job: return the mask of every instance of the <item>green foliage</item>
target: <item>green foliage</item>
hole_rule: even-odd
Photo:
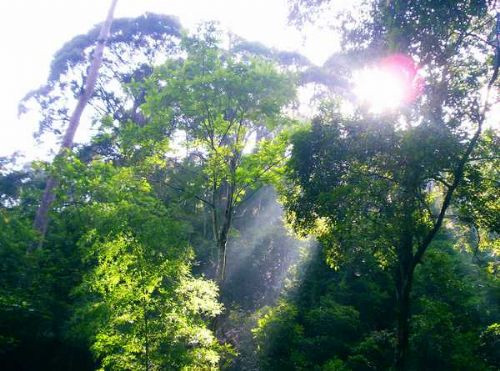
[[[364,334],[376,328],[387,326],[387,320],[390,320],[390,298],[384,293],[387,283],[381,271],[375,272],[372,265],[360,261],[349,268],[336,271],[331,270],[324,262],[324,254],[320,253],[311,260],[309,268],[305,272],[304,281],[291,291],[289,296],[281,299],[278,305],[264,313],[255,331],[261,362],[261,368],[265,370],[280,369],[306,370],[311,369],[329,369],[333,367],[349,367],[347,361],[356,354],[353,350]],[[378,356],[375,350],[371,352],[367,350],[365,355],[378,361],[383,356]],[[370,308],[367,303],[383,302]],[[385,348],[392,362],[392,351]],[[370,346],[360,347],[360,354]],[[300,329],[300,333],[296,334],[290,329]],[[362,288],[369,285],[369,292]]]
[[[306,326],[309,339],[305,342],[306,352],[316,352],[314,358],[326,358],[332,354],[337,354],[341,356],[348,352],[350,342],[357,337],[360,325],[359,320],[359,312],[351,306],[338,304],[333,298],[327,296],[321,298],[318,307],[310,309],[306,314],[304,319]]]
[[[280,302],[277,306],[267,311],[258,322],[258,326],[254,331],[258,344],[258,351],[265,356],[262,360],[262,368],[279,370],[296,369],[299,365],[303,364],[304,355],[298,346],[301,342],[303,338],[303,327],[295,323],[298,313],[297,308],[292,304],[285,302]]]
[[[365,260],[368,256],[344,264],[336,271],[329,268],[324,262],[324,255],[320,254],[311,263],[303,281],[297,290],[284,297],[273,307],[263,311],[254,333],[259,346],[260,368],[264,370],[324,370],[390,370],[393,364],[396,339],[393,328],[396,317],[393,307],[395,302],[390,274],[378,266],[376,261]],[[489,278],[475,265],[471,263],[471,255],[466,252],[457,252],[452,249],[454,239],[442,237],[431,249],[425,263],[416,270],[414,295],[418,299],[412,308],[414,316],[410,358],[410,369],[429,369],[486,370],[495,363],[496,351],[495,325],[488,326],[497,316],[495,303],[490,301]]]
[[[499,349],[500,337],[500,323],[493,323],[486,328],[481,334],[480,339],[480,348],[481,354],[486,362],[493,368],[499,364],[500,360],[500,353]]]
[[[62,243],[58,249],[46,249],[26,254],[27,249],[37,243],[37,237],[32,228],[33,195],[39,182],[37,172],[26,171],[23,175],[23,182],[17,186],[6,206],[0,208],[0,318],[0,366],[4,369],[65,369],[76,363],[75,370],[93,368],[93,363],[89,352],[80,344],[65,338],[65,324],[70,308],[68,297],[70,291],[79,277],[79,264],[73,250],[68,251]],[[72,232],[67,232],[68,238]]]
[[[293,148],[282,190],[283,200],[291,223],[300,234],[315,233],[326,248],[327,260],[335,270],[367,253],[375,257],[379,266],[393,272],[397,295],[397,337],[395,367],[399,370],[408,369],[407,360],[411,314],[410,305],[415,268],[425,260],[426,252],[442,227],[452,204],[460,206],[463,215],[476,227],[480,224],[494,230],[497,223],[495,184],[484,175],[493,168],[484,164],[481,154],[494,159],[492,134],[482,135],[488,104],[482,97],[481,88],[491,89],[498,74],[498,62],[488,63],[493,58],[497,62],[500,51],[496,42],[489,43],[491,30],[498,35],[494,6],[488,1],[428,1],[422,2],[380,0],[369,3],[369,12],[362,12],[337,26],[342,32],[344,51],[353,59],[361,57],[367,65],[381,63],[385,57],[398,58],[404,55],[425,79],[425,84],[409,101],[392,111],[374,115],[360,107],[350,117],[337,108],[326,106],[313,121],[312,126],[296,134],[292,139]],[[438,334],[440,326],[451,325],[451,319],[439,314],[450,312],[440,305],[427,304],[437,322],[428,326]],[[301,20],[303,8],[316,10],[330,1],[292,1],[292,16]],[[442,367],[455,367],[462,362],[458,361]]]
[[[208,188],[219,187],[226,182],[235,183],[234,196],[236,200],[240,200],[248,189],[270,181],[269,176],[273,175],[273,169],[278,167],[286,146],[286,137],[280,136],[261,141],[252,148],[252,135],[257,135],[258,130],[272,130],[288,123],[280,111],[294,96],[294,87],[290,77],[277,71],[276,67],[270,62],[255,58],[251,58],[241,61],[233,55],[218,48],[218,42],[209,26],[207,33],[200,38],[186,38],[182,45],[188,57],[181,62],[172,60],[160,68],[147,83],[148,91],[143,111],[154,122],[165,122],[165,118],[172,117],[173,127],[186,133],[188,143],[199,155],[197,160],[202,162]]]
[[[334,56],[323,68],[314,68],[298,53],[282,52],[232,37],[229,51],[222,48],[218,31],[210,23],[191,36],[181,34],[181,25],[172,17],[155,15],[115,20],[98,88],[92,98],[100,123],[92,143],[58,156],[52,164],[37,164],[15,171],[14,160],[0,158],[0,368],[9,369],[215,370],[224,368],[275,370],[391,370],[398,345],[402,292],[412,297],[408,370],[493,370],[498,364],[500,286],[498,282],[498,133],[478,130],[476,143],[470,128],[480,128],[485,118],[480,99],[492,61],[492,2],[481,0],[441,1],[381,1],[365,2],[358,18],[342,18],[343,55]],[[297,77],[290,69],[302,74],[301,80],[348,88],[347,79],[354,68],[396,52],[406,54],[418,63],[426,84],[418,98],[396,111],[373,116],[362,107],[348,116],[335,104],[325,101],[313,123],[297,127],[285,110],[294,99]],[[86,64],[97,36],[97,28],[68,42],[54,57],[48,84],[25,98],[37,100],[42,110],[42,129],[66,118],[69,105],[80,92]],[[38,240],[30,225],[47,173],[58,178],[58,189],[43,249],[26,253]],[[292,0],[292,19],[300,25],[336,3],[326,0]],[[320,247],[307,252],[308,242],[298,242],[287,232],[271,184],[279,189],[289,224],[301,235],[316,234]],[[228,277],[219,287],[204,275],[214,276],[216,246],[224,248],[230,246]],[[451,204],[442,226],[436,220],[451,188]],[[239,360],[228,366],[234,348],[242,351]],[[161,67],[143,63],[162,58]]]
[[[393,362],[393,355],[395,347],[395,343],[394,334],[386,330],[382,330],[380,331],[373,331],[367,334],[367,335],[355,348],[352,355],[347,358],[347,365],[354,370],[377,370],[390,369]]]
[[[164,148],[163,144],[136,156],[124,156],[124,163],[117,165],[98,158],[86,164],[71,153],[57,158],[50,169],[61,180],[45,248],[26,256],[26,249],[35,240],[29,219],[20,217],[20,207],[1,209],[2,215],[1,253],[4,257],[2,269],[10,273],[3,275],[1,310],[5,315],[6,325],[1,332],[5,353],[1,357],[7,368],[19,363],[31,368],[30,361],[19,361],[16,356],[23,351],[39,356],[48,367],[51,361],[56,368],[66,368],[81,356],[80,368],[94,368],[85,350],[91,349],[99,367],[111,369],[153,369],[174,367],[180,369],[216,369],[222,364],[221,357],[230,355],[230,348],[219,344],[207,326],[208,320],[221,312],[222,306],[217,301],[217,289],[213,282],[191,275],[192,251],[187,242],[187,230],[185,224],[175,218],[175,204],[169,208],[158,198],[148,179],[161,163],[157,161]],[[123,137],[132,140],[133,132],[137,137],[136,143],[143,143],[139,131],[125,130]],[[30,335],[23,323],[32,323]],[[52,351],[58,345],[64,355]],[[31,346],[38,346],[40,350],[32,351]]]
[[[205,320],[220,313],[222,308],[217,302],[217,290],[213,283],[200,278],[193,278],[190,273],[191,252],[186,243],[182,224],[176,221],[169,210],[157,199],[144,175],[149,167],[118,167],[97,160],[87,165],[72,157],[57,163],[62,178],[60,202],[69,196],[77,207],[69,207],[68,213],[76,212],[85,228],[78,243],[83,261],[87,268],[82,282],[74,292],[76,300],[71,329],[73,336],[82,337],[91,344],[91,348],[104,369],[157,369],[167,367],[185,368],[194,367],[216,368],[219,362],[222,349],[206,326]]]
[[[475,155],[475,161],[467,167],[463,185],[458,193],[456,202],[462,219],[466,222],[479,228],[483,228],[494,233],[499,233],[500,229],[500,202],[497,196],[500,164],[499,158],[499,140],[498,133],[490,129],[484,133],[478,149]]]
[[[347,371],[348,369],[343,361],[337,358],[328,361],[322,366],[321,370],[324,371]]]
[[[119,236],[108,241],[94,243],[87,254],[91,260],[97,256],[97,266],[85,277],[82,285],[78,290],[86,299],[83,306],[75,311],[74,321],[83,324],[76,327],[91,327],[92,350],[102,361],[102,367],[106,369],[157,369],[173,367],[179,369],[188,367],[215,368],[219,362],[218,345],[213,335],[205,326],[204,319],[220,314],[221,306],[216,302],[217,290],[213,283],[199,279],[192,278],[189,273],[189,266],[178,257],[167,258],[168,248],[161,252],[141,244],[131,236]]]
[[[281,111],[295,96],[294,80],[290,74],[278,70],[273,62],[250,56],[242,58],[231,51],[226,51],[219,47],[220,42],[213,25],[207,24],[195,36],[185,37],[180,46],[186,58],[167,61],[143,84],[146,94],[142,112],[153,125],[166,125],[185,138],[178,143],[186,148],[186,158],[172,160],[176,168],[169,172],[169,186],[183,196],[197,199],[204,204],[203,208],[210,214],[211,236],[217,248],[218,262],[214,264],[218,281],[222,281],[225,274],[225,262],[226,246],[233,224],[233,216],[248,194],[264,185],[277,180],[283,165],[283,159],[287,145],[287,135],[280,132],[292,122]],[[186,172],[190,173],[190,180],[184,184],[179,184],[179,178],[185,177]]]
[[[392,261],[391,248],[395,247],[406,222],[404,214],[411,213],[411,224],[416,233],[423,235],[429,230],[429,214],[430,200],[420,193],[427,181],[438,174],[440,160],[430,161],[433,145],[419,141],[418,151],[413,141],[423,137],[423,128],[417,128],[408,132],[397,131],[388,123],[371,120],[341,118],[335,115],[327,117],[326,122],[319,117],[313,124],[310,130],[297,133],[292,139],[293,145],[292,155],[288,164],[283,201],[290,213],[288,217],[298,231],[304,233],[315,231],[329,248],[329,260],[332,264],[338,264],[350,254],[359,254],[362,248],[375,252],[380,264],[386,265]],[[444,151],[449,150],[449,140],[435,137],[435,143]],[[407,198],[414,192],[418,194],[413,201]],[[421,166],[423,158],[430,166]]]

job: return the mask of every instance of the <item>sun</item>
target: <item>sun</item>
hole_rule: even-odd
[[[367,68],[357,72],[354,77],[354,93],[360,102],[368,106],[371,112],[376,113],[380,113],[395,109],[403,103],[405,95],[405,84],[399,77],[389,72],[375,67],[371,68]]]
[[[419,95],[422,85],[421,80],[418,74],[418,68],[409,57],[401,55],[395,55],[385,58],[376,64],[358,71],[353,75],[353,92],[359,102],[369,108],[370,112],[378,114],[389,111],[392,111],[403,105],[412,101]]]

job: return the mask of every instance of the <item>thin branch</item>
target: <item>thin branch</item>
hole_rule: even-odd
[[[473,157],[469,158],[468,162],[477,161],[487,161],[496,160],[500,159],[500,156],[492,156],[490,157]]]
[[[261,178],[266,172],[270,171],[270,170],[284,161],[284,158],[270,164],[265,168],[254,178],[254,182],[246,184],[247,185],[242,186],[239,190],[237,189],[235,190],[236,194],[235,192],[236,197],[239,197],[240,193],[248,189],[251,185],[255,185]]]
[[[213,208],[215,208],[215,205],[201,197],[196,195],[192,195],[194,198],[204,203]],[[167,183],[169,182],[165,182],[165,185],[168,187],[177,191],[186,193],[187,192],[184,188],[180,187],[172,186],[174,185]]]
[[[441,183],[449,189],[452,185],[446,181],[442,178],[438,176],[434,176],[434,180],[435,180]]]

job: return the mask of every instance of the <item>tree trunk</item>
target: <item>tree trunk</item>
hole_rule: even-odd
[[[217,281],[221,287],[225,279],[226,261],[226,250],[229,231],[232,223],[232,217],[233,211],[232,202],[232,187],[229,187],[230,189],[227,202],[227,206],[225,211],[224,220],[220,233],[217,240],[218,256],[218,260],[216,274]]]
[[[225,278],[226,278],[226,260],[227,244],[229,232],[232,223],[233,209],[233,200],[234,186],[227,186],[227,196],[224,214],[224,220],[220,231],[217,231],[216,224],[214,223],[214,231],[216,235],[217,248],[218,254],[216,270],[216,281],[221,291],[222,291]],[[220,315],[213,317],[210,326],[211,330],[217,333]],[[214,208],[214,221],[216,220],[216,212]]]
[[[226,251],[227,239],[218,242],[218,259],[216,273],[216,279],[220,287],[223,283],[225,278],[226,260]]]
[[[397,281],[398,300],[397,309],[397,333],[396,356],[395,362],[396,370],[401,371],[406,370],[409,346],[410,326],[410,319],[411,315],[410,310],[410,295],[412,286],[413,274],[413,270],[410,269],[410,271],[402,272]]]
[[[70,118],[69,124],[63,139],[59,156],[67,149],[72,147],[75,134],[78,127],[82,113],[93,93],[98,75],[99,69],[102,62],[103,53],[105,45],[109,37],[114,11],[116,6],[117,0],[112,0],[106,19],[101,28],[91,63],[89,67],[84,89]],[[40,234],[40,242],[37,247],[41,247],[47,230],[49,218],[48,214],[55,197],[54,190],[57,186],[58,182],[55,177],[49,175],[44,191],[39,208],[38,208],[34,222],[34,227]]]
[[[145,367],[146,371],[150,371],[150,364],[149,337],[148,316],[147,308],[145,304],[144,307],[144,315],[145,335]]]
[[[410,319],[411,315],[410,308],[410,297],[412,286],[414,267],[413,242],[413,237],[410,226],[412,225],[411,216],[411,207],[406,216],[406,226],[397,252],[399,264],[396,276],[397,302],[397,339],[395,359],[395,366],[396,370],[401,371],[406,369],[409,344],[410,328]]]

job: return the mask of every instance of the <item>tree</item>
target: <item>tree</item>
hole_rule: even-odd
[[[220,313],[223,307],[217,302],[217,290],[215,284],[202,278],[194,278],[190,273],[192,254],[185,237],[184,225],[172,216],[175,209],[169,210],[156,198],[143,174],[147,171],[147,166],[126,167],[95,161],[87,165],[72,156],[56,163],[60,170],[62,193],[67,196],[60,198],[58,202],[66,205],[64,215],[73,215],[84,225],[78,245],[86,269],[82,281],[74,291],[77,298],[70,327],[72,332],[71,338],[82,338],[82,342],[87,342],[103,368],[141,370],[165,368],[200,368],[215,369],[220,362],[220,354],[224,348],[220,346],[211,331],[206,328],[206,320]]]
[[[74,122],[76,118],[67,115],[71,106],[81,107],[83,98],[87,99],[85,106],[92,120],[99,121],[103,115],[109,115],[118,120],[132,119],[139,124],[144,120],[137,108],[144,102],[144,91],[125,88],[125,84],[135,81],[141,81],[151,73],[153,64],[168,56],[176,53],[176,47],[182,31],[179,22],[173,17],[148,13],[136,18],[122,18],[113,20],[112,24],[103,23],[97,26],[84,35],[79,35],[68,42],[56,53],[52,62],[47,83],[41,87],[27,94],[18,107],[21,114],[28,110],[27,106],[32,103],[39,109],[40,117],[38,136],[50,131],[57,135],[66,130],[70,144],[67,148],[72,147],[75,130],[68,131],[64,128],[68,122]],[[92,70],[88,65],[88,60],[97,61],[94,57],[99,55],[99,70],[91,90],[86,84],[90,83],[87,74]],[[102,31],[106,26],[110,26],[106,40],[106,48],[99,52]],[[50,183],[48,178],[46,188],[56,186],[57,180],[53,178]],[[97,147],[88,150],[102,151],[104,146],[93,143]],[[47,210],[47,217],[37,219],[40,223],[48,219],[49,206]],[[107,148],[109,155],[113,155],[113,148]],[[99,48],[94,48],[96,41],[99,41]],[[88,99],[84,97],[84,92],[88,92]],[[49,196],[54,192],[46,192],[44,194]],[[75,111],[75,116],[83,113]],[[39,244],[44,244],[42,238]],[[38,213],[42,216],[41,209]]]
[[[90,64],[86,78],[85,86],[83,88],[79,97],[78,102],[70,118],[61,146],[62,151],[72,148],[73,140],[80,121],[81,116],[87,104],[93,93],[103,56],[104,47],[108,39],[114,12],[116,6],[117,0],[112,0],[107,17],[101,28],[97,41],[97,45],[94,51],[91,64]],[[34,222],[35,229],[40,233],[41,237],[39,247],[43,242],[48,224],[48,214],[55,197],[54,190],[57,185],[57,181],[54,177],[49,177],[46,184],[40,204]]]
[[[448,211],[464,181],[479,165],[475,155],[480,145],[489,104],[488,95],[497,79],[500,57],[494,10],[487,1],[419,2],[375,1],[368,17],[344,29],[344,45],[346,50],[370,60],[376,60],[395,53],[402,53],[418,61],[419,67],[426,78],[426,85],[421,98],[397,112],[374,117],[362,109],[349,119],[336,109],[326,109],[310,128],[294,137],[284,201],[296,228],[303,231],[317,231],[330,251],[330,262],[335,265],[348,254],[356,254],[361,250],[370,249],[385,264],[393,267],[398,303],[396,368],[405,370],[410,328],[410,297],[415,269],[423,260],[427,250],[442,227]],[[481,94],[483,88],[488,92],[484,100]]]
[[[121,18],[113,20],[96,83],[87,108],[92,120],[98,121],[106,114],[120,120],[132,119],[142,121],[137,110],[143,102],[143,91],[128,91],[125,84],[135,81],[141,81],[151,73],[152,66],[161,62],[166,58],[176,54],[183,27],[175,17],[150,13],[134,18]],[[50,131],[59,136],[70,118],[69,113],[71,106],[76,105],[86,82],[85,78],[89,60],[92,56],[102,25],[97,25],[87,33],[76,36],[63,45],[55,54],[51,64],[47,83],[37,89],[30,92],[24,97],[19,106],[19,114],[28,111],[31,103],[38,109],[40,116],[38,136]]]
[[[273,171],[280,164],[286,144],[283,136],[273,137],[272,132],[282,128],[287,122],[282,113],[282,109],[295,96],[292,79],[285,74],[277,71],[273,64],[254,57],[240,58],[231,52],[220,49],[213,30],[209,27],[208,31],[200,36],[185,39],[182,45],[187,56],[184,60],[170,61],[159,69],[147,83],[146,104],[141,108],[151,122],[165,122],[185,135],[189,147],[187,159],[183,162],[198,164],[202,169],[201,177],[193,181],[190,186],[176,185],[175,177],[167,181],[171,187],[192,195],[206,206],[211,212],[212,236],[217,246],[218,256],[216,274],[219,284],[224,281],[226,261],[226,247],[235,211],[247,192],[257,188],[273,175]],[[262,134],[267,132],[268,139],[262,139]],[[257,144],[252,150],[252,141]]]

